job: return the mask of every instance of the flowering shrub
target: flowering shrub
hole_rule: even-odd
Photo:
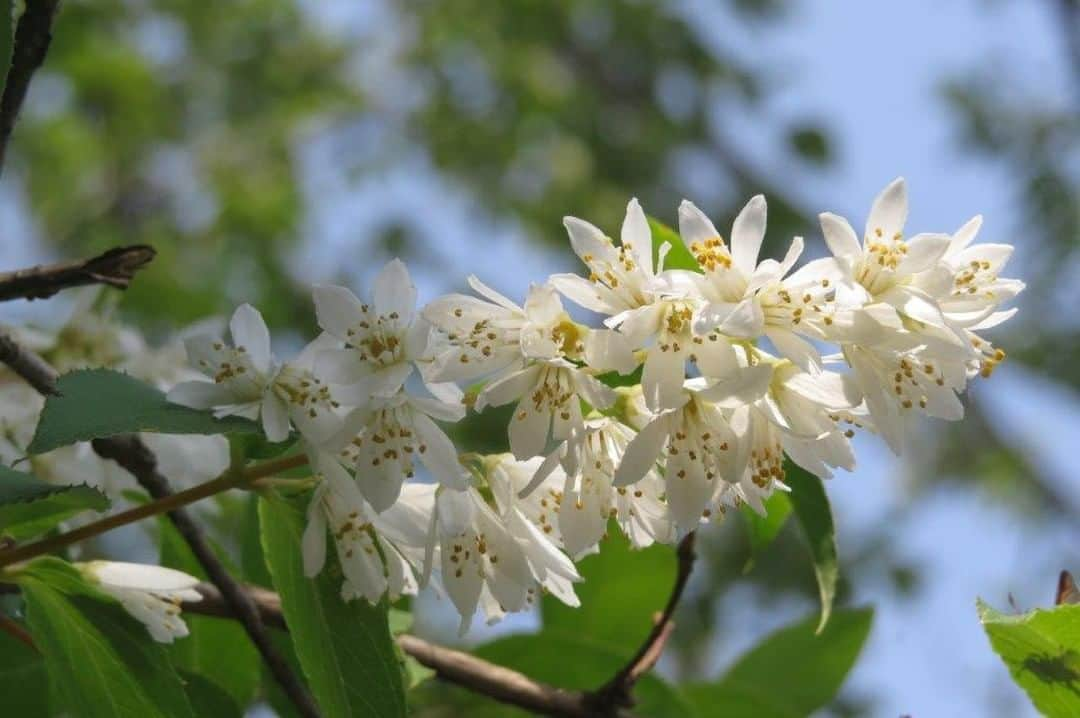
[[[617,242],[583,219],[565,218],[569,241],[588,273],[555,275],[531,286],[520,304],[469,276],[470,293],[439,296],[422,305],[405,264],[389,261],[361,299],[344,286],[316,286],[312,295],[320,334],[289,362],[274,357],[269,331],[257,309],[244,303],[226,324],[201,324],[159,350],[82,303],[67,328],[53,335],[14,331],[15,338],[67,372],[44,401],[27,385],[7,380],[2,455],[14,469],[3,475],[36,512],[9,515],[3,530],[15,540],[0,555],[5,580],[19,584],[28,600],[30,629],[50,636],[65,629],[56,609],[71,594],[117,601],[159,641],[171,642],[189,634],[179,612],[223,599],[226,613],[237,614],[291,698],[305,711],[303,689],[261,640],[260,608],[227,574],[185,514],[161,541],[188,542],[197,561],[186,564],[219,587],[208,593],[196,577],[172,569],[102,561],[70,565],[49,557],[21,563],[111,528],[235,488],[259,488],[261,547],[280,601],[276,620],[286,623],[315,698],[324,712],[350,714],[331,686],[357,658],[341,632],[363,626],[382,665],[396,666],[387,628],[387,605],[428,585],[453,605],[465,635],[478,611],[488,623],[537,606],[544,595],[578,607],[581,558],[606,550],[608,532],[618,529],[632,548],[679,543],[683,562],[671,603],[646,645],[657,646],[689,571],[692,532],[743,507],[764,516],[777,493],[789,493],[805,525],[824,539],[816,553],[826,626],[836,579],[830,516],[817,480],[856,466],[852,439],[858,431],[877,434],[898,454],[917,415],[957,421],[964,415],[960,395],[972,377],[988,377],[1005,355],[980,334],[1013,316],[1004,305],[1023,289],[1022,281],[1001,277],[1012,247],[974,243],[979,217],[952,234],[904,234],[907,206],[904,180],[895,180],[873,201],[861,240],[847,219],[825,212],[819,220],[830,255],[797,266],[806,243],[796,236],[781,261],[758,256],[766,231],[766,199],[754,196],[734,220],[728,241],[690,201],[678,207],[678,233],[650,221],[636,200],[630,200]],[[455,446],[446,428],[473,412],[513,405],[505,436],[511,453],[484,455]],[[608,686],[581,699],[580,711],[616,710],[640,676],[634,662]],[[89,524],[83,511],[128,499],[138,485],[154,500]],[[420,662],[450,676],[431,647],[419,648],[406,635],[400,645]],[[376,713],[402,712],[401,688],[375,681],[387,695]],[[68,531],[33,543],[15,543],[59,526]],[[189,488],[172,495],[167,480]]]

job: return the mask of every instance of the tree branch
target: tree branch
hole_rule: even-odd
[[[632,691],[637,681],[654,667],[662,654],[667,641],[674,629],[673,616],[692,571],[696,556],[694,550],[695,532],[690,532],[680,541],[677,551],[678,564],[675,582],[663,612],[657,615],[653,628],[634,656],[613,677],[609,682],[599,689],[586,694],[585,699],[592,711],[592,715],[605,716],[616,715],[619,709],[631,707],[634,703]]]
[[[168,517],[189,546],[213,585],[217,587],[224,603],[243,626],[278,682],[302,715],[312,718],[318,718],[320,713],[311,695],[273,644],[269,633],[251,594],[229,574],[209,544],[200,527],[182,507],[168,512]],[[165,500],[174,496],[165,477],[158,472],[154,454],[134,435],[93,440],[92,444],[95,451],[104,458],[111,459],[132,474],[155,500]]]
[[[0,97],[0,168],[2,168],[6,155],[6,150],[33,74],[44,61],[52,36],[51,32],[53,20],[59,5],[59,0],[27,0],[25,10],[19,20],[15,31],[12,62],[7,75],[2,97]]]
[[[22,298],[34,300],[51,297],[62,289],[92,284],[104,284],[120,289],[126,289],[135,273],[153,260],[157,252],[149,245],[134,245],[112,249],[89,259],[35,267],[0,274],[0,301]]]
[[[7,334],[0,333],[0,363],[6,364],[12,371],[24,380],[40,393],[47,396],[59,394],[56,384],[58,373],[45,360],[35,353],[22,347]]]

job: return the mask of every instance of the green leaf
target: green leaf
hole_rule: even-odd
[[[171,434],[220,434],[232,432],[258,432],[258,425],[247,419],[233,416],[217,419],[209,412],[192,409],[168,402],[164,393],[124,373],[104,369],[75,370],[60,377],[57,385],[61,395],[47,397],[35,435],[28,449],[30,454],[37,454],[81,441],[133,432],[153,432]]]
[[[102,511],[109,507],[110,501],[102,492],[88,485],[57,485],[42,481],[29,474],[0,466],[0,534],[20,540],[48,531],[62,521],[82,511],[90,509]]]
[[[838,562],[834,523],[828,499],[821,479],[788,461],[785,468],[786,474],[785,482],[791,487],[790,500],[797,518],[809,545],[819,588],[821,615],[817,630],[821,632],[828,622],[836,590],[838,575]]]
[[[243,711],[231,695],[215,682],[200,673],[189,672],[181,669],[179,672],[184,684],[185,691],[192,706],[196,716],[211,716],[215,718],[241,718]]]
[[[785,525],[792,511],[792,503],[785,492],[775,492],[764,503],[767,514],[763,517],[748,506],[744,506],[740,512],[745,520],[750,548],[750,554],[744,567],[744,573],[751,569],[756,559],[775,539]]]
[[[550,595],[543,597],[542,612],[545,631],[552,630],[571,636],[585,636],[628,657],[639,647],[652,628],[654,613],[663,609],[667,601],[675,578],[677,562],[674,547],[657,545],[636,552],[615,525],[610,523],[607,539],[601,544],[599,553],[588,556],[576,565],[585,580],[574,587],[581,600],[580,608],[569,608]]]
[[[1000,613],[979,600],[977,606],[980,620],[994,650],[1006,664],[1013,678],[1026,692],[1037,710],[1047,716],[1080,716],[1080,605],[1066,604],[1050,609],[1039,609],[1020,615],[1008,615]]]
[[[0,694],[5,715],[30,718],[50,715],[48,679],[41,654],[5,632],[0,632]]]
[[[681,688],[703,715],[731,718],[804,718],[825,706],[837,693],[860,652],[870,630],[873,613],[872,609],[838,610],[826,629],[820,633],[815,630],[816,618],[810,617],[794,625],[775,632],[741,657],[725,675],[716,682],[685,684]]]
[[[239,621],[191,614],[184,616],[191,635],[167,647],[169,654],[178,669],[201,676],[222,690],[235,706],[246,707],[254,697],[261,679],[260,656]],[[206,581],[206,575],[189,547],[169,520],[163,517],[160,521],[161,565],[181,570]]]
[[[508,637],[479,647],[474,653],[487,660],[518,670],[537,680],[569,690],[585,690],[594,689],[604,684],[625,664],[626,658],[622,653],[577,635],[570,635],[545,628],[542,633],[534,636],[522,635]],[[691,718],[697,714],[692,705],[675,687],[653,674],[646,674],[634,687],[634,714],[654,718]],[[499,715],[528,715],[501,707]],[[716,714],[702,712],[703,716]],[[490,699],[483,700],[490,705]]]
[[[296,652],[312,691],[323,713],[330,718],[341,716],[405,716],[405,701],[402,672],[388,625],[388,611],[385,601],[375,607],[362,600],[344,602],[340,595],[341,571],[333,551],[328,551],[327,564],[315,579],[304,577],[300,548],[305,522],[303,507],[310,494],[292,501],[276,498],[261,498],[259,504],[260,526],[265,557],[275,586],[281,596],[282,608]]]
[[[28,623],[45,663],[59,705],[80,718],[141,718],[148,717],[193,718],[193,713],[181,681],[171,665],[163,647],[152,640],[145,628],[115,603],[106,603],[81,595],[65,595],[27,570],[18,576],[27,608]]]
[[[658,260],[660,248],[666,241],[671,247],[664,261],[664,269],[682,269],[700,272],[700,266],[683,241],[679,234],[669,227],[655,218],[649,217],[648,221],[652,234],[654,266],[659,266]]]

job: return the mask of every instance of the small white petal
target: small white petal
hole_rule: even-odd
[[[913,274],[928,270],[942,258],[949,246],[950,236],[943,234],[918,234],[907,242],[908,251],[897,267],[896,272],[901,275]]]
[[[876,236],[879,229],[884,239],[889,240],[898,233],[902,233],[908,213],[908,206],[905,180],[901,177],[891,182],[875,199],[871,208],[866,227],[866,237]]]
[[[387,263],[380,271],[374,280],[373,295],[374,305],[377,313],[386,317],[397,313],[396,326],[401,327],[408,326],[412,321],[417,299],[417,290],[411,279],[404,263],[398,258]]]
[[[826,243],[835,257],[858,257],[862,251],[856,234],[854,230],[846,219],[836,214],[826,212],[819,215],[819,220]]]
[[[343,341],[350,340],[349,331],[355,327],[364,317],[363,304],[350,290],[344,287],[332,285],[316,285],[313,290],[313,295],[316,311],[317,322],[321,328]]]
[[[758,254],[765,235],[767,211],[766,201],[763,195],[755,195],[743,208],[735,219],[732,231],[731,242],[731,251],[733,262],[745,277],[750,277],[756,267]]]
[[[268,373],[272,362],[269,331],[260,313],[248,303],[239,306],[234,313],[229,324],[231,337],[236,348],[244,347],[256,371],[261,374]]]
[[[264,432],[268,440],[275,443],[285,441],[290,435],[290,425],[288,408],[284,401],[277,396],[272,391],[265,394],[261,407],[261,417]]]
[[[613,486],[620,487],[632,484],[640,480],[653,469],[660,456],[664,443],[668,436],[668,417],[663,415],[655,418],[638,432],[628,444],[614,476]]]
[[[636,198],[633,198],[628,204],[621,232],[621,240],[623,245],[629,245],[638,266],[642,268],[646,274],[653,274],[652,249],[652,240],[651,231],[646,216]]]

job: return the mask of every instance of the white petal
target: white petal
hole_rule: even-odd
[[[230,333],[234,344],[237,348],[244,347],[256,371],[261,374],[265,374],[270,370],[271,359],[270,334],[260,313],[248,303],[239,306],[234,313],[230,321]]]
[[[694,351],[697,366],[702,375],[711,378],[722,378],[738,368],[738,362],[733,345],[725,337],[717,337],[715,341],[710,338],[705,338],[701,344],[695,346]]]
[[[718,328],[721,333],[732,337],[753,339],[761,335],[764,325],[764,313],[756,298],[750,297],[738,303],[731,313],[721,322]]]
[[[605,328],[588,331],[584,340],[584,355],[586,363],[591,367],[603,371],[614,370],[623,375],[631,373],[638,365],[633,355],[633,347],[623,334]]]
[[[167,393],[167,400],[173,403],[196,409],[206,409],[231,403],[236,400],[225,386],[211,382],[196,381],[178,383]]]
[[[417,291],[403,262],[398,258],[387,263],[374,279],[373,296],[375,309],[380,315],[387,316],[397,313],[396,325],[401,328],[411,324],[417,300]]]
[[[313,372],[322,380],[331,384],[353,384],[359,382],[372,371],[372,365],[362,359],[359,351],[352,348],[328,348],[316,352],[314,359]]]
[[[275,443],[284,441],[289,437],[290,427],[288,408],[285,403],[271,391],[264,396],[261,408],[261,416],[264,432],[268,440]]]
[[[348,341],[350,337],[348,333],[364,316],[362,309],[362,303],[348,288],[332,285],[316,285],[313,290],[313,299],[315,304],[317,321],[320,327],[343,341]]]
[[[826,371],[816,375],[800,372],[794,374],[784,380],[785,388],[794,392],[807,399],[830,409],[838,410],[851,408],[857,405],[861,398],[861,394],[853,384],[848,375],[842,375],[835,372]]]
[[[898,233],[902,233],[907,218],[908,210],[906,187],[904,179],[900,177],[891,182],[875,199],[871,208],[866,227],[866,237],[877,237],[879,229],[883,239],[889,241]]]
[[[981,226],[983,219],[981,215],[977,215],[966,223],[952,236],[947,254],[952,255],[967,247],[973,241]]]
[[[610,315],[616,313],[619,309],[611,305],[605,298],[598,286],[584,278],[573,274],[557,274],[551,276],[548,281],[565,297],[582,307],[598,313]]]
[[[189,589],[199,584],[199,579],[183,572],[155,565],[108,561],[93,561],[81,566],[102,584],[116,588],[125,588],[165,593]]]
[[[302,557],[305,576],[310,578],[316,576],[322,569],[325,563],[326,553],[326,532],[327,526],[321,503],[320,493],[316,491],[311,500],[311,505],[308,511],[308,521],[302,536]]]
[[[822,369],[822,361],[819,353],[813,345],[793,332],[784,328],[767,326],[764,331],[766,335],[780,353],[805,371],[818,374]]]
[[[487,406],[500,406],[517,400],[533,389],[537,382],[538,375],[542,368],[542,364],[534,364],[523,369],[515,371],[502,378],[492,382],[485,387],[476,398],[475,407],[477,411],[481,411]]]
[[[643,371],[641,384],[647,406],[653,411],[679,407],[684,401],[682,388],[685,377],[685,363],[687,355],[682,347],[676,352],[670,344],[667,351],[662,350],[660,346],[654,345],[648,349]]]
[[[660,456],[664,443],[668,436],[668,419],[666,415],[657,417],[640,430],[628,444],[613,478],[613,486],[618,487],[630,485],[640,480],[653,469]]]
[[[830,250],[835,257],[856,257],[860,255],[862,250],[856,234],[854,230],[846,219],[838,215],[826,212],[819,215],[819,219],[825,240]]]
[[[698,393],[699,397],[721,408],[734,409],[752,402],[764,395],[768,389],[773,370],[772,366],[768,364],[759,365],[741,368],[724,378],[709,383],[708,387]]]
[[[537,411],[533,405],[530,397],[526,396],[518,404],[509,426],[509,441],[511,449],[516,458],[520,460],[528,459],[542,454],[547,442],[552,416],[544,411]]]
[[[458,454],[451,440],[433,421],[423,414],[415,414],[413,418],[413,426],[424,450],[420,452],[420,460],[440,483],[453,489],[462,490],[468,487],[468,474],[458,460]]]
[[[948,247],[950,240],[949,235],[941,234],[918,234],[907,242],[908,251],[897,267],[896,272],[902,275],[912,274],[928,270],[941,259]]]
[[[503,295],[482,282],[479,278],[474,275],[470,275],[467,279],[469,286],[476,292],[492,302],[513,313],[519,315],[523,314],[523,309]]]
[[[750,277],[756,267],[757,259],[766,229],[766,216],[767,212],[766,201],[763,195],[756,195],[748,202],[735,219],[732,231],[731,244],[731,251],[733,262],[745,277]]]
[[[629,245],[638,266],[642,268],[646,274],[653,274],[652,249],[652,241],[651,232],[646,216],[636,198],[633,198],[628,204],[621,232],[621,241],[624,246]]]
[[[721,236],[707,216],[691,202],[684,199],[679,208],[679,231],[684,243],[688,246],[696,242],[717,238]]]
[[[614,404],[616,397],[615,391],[595,378],[579,370],[573,370],[573,377],[574,384],[579,396],[593,408],[598,410],[607,409]]]

